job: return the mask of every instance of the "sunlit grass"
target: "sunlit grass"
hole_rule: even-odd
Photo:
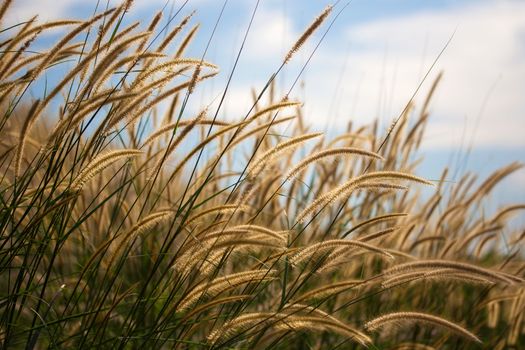
[[[481,182],[471,173],[444,189],[448,174],[445,168],[440,179],[430,181],[417,176],[418,150],[429,115],[428,106],[439,81],[439,76],[420,110],[410,103],[385,135],[375,124],[357,129],[350,126],[333,139],[312,131],[302,118],[301,102],[275,93],[274,79],[307,39],[327,21],[331,8],[326,9],[297,41],[253,103],[253,107],[239,120],[224,120],[210,107],[190,114],[193,92],[217,74],[217,67],[200,57],[183,57],[196,32],[191,27],[191,17],[173,19],[169,28],[160,28],[158,15],[142,30],[125,22],[127,3],[80,23],[66,21],[40,25],[33,20],[2,32],[0,67],[0,103],[3,111],[0,126],[1,205],[0,210],[0,340],[4,348],[301,348],[386,348],[390,349],[497,348],[523,345],[524,265],[519,249],[525,234],[507,227],[508,220],[525,209],[525,205],[512,204],[489,216],[480,209],[498,183],[522,166],[513,162]],[[27,92],[50,68],[66,60],[75,62],[55,84],[33,97]],[[66,33],[46,51],[36,56],[26,54],[38,36],[57,25]],[[164,113],[158,108],[163,102],[169,106]]]

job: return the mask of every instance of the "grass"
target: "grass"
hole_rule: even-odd
[[[470,173],[447,187],[447,168],[436,182],[417,177],[417,150],[423,138],[431,97],[439,82],[439,76],[420,110],[410,103],[385,136],[376,125],[349,129],[332,139],[311,131],[302,117],[301,104],[287,95],[277,97],[273,83],[283,67],[328,17],[333,8],[327,8],[300,37],[241,120],[223,120],[210,107],[192,114],[192,93],[217,73],[217,67],[201,58],[183,57],[196,32],[190,17],[170,17],[171,29],[158,28],[160,15],[155,16],[145,32],[123,21],[130,1],[83,22],[63,21],[41,25],[32,20],[4,30],[0,56],[0,169],[0,342],[3,348],[193,348],[306,348],[441,349],[519,348],[525,344],[523,332],[525,262],[519,252],[525,234],[508,226],[508,219],[525,209],[525,204],[512,204],[488,218],[480,209],[498,183],[522,166],[514,162],[480,182]],[[50,68],[71,60],[60,82],[32,98],[27,93]],[[29,55],[32,44],[43,32],[61,26],[65,32],[48,51]],[[163,102],[170,105],[162,116],[157,107]],[[9,1],[5,1],[0,14],[8,13]],[[163,40],[155,34],[167,30]]]

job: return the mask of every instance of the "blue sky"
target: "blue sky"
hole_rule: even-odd
[[[525,1],[514,0],[440,1],[400,0],[353,0],[337,20],[309,64],[292,96],[305,101],[305,116],[314,129],[323,130],[328,126],[330,131],[344,127],[350,119],[356,124],[365,124],[378,117],[384,131],[403,108],[421,79],[449,38],[455,32],[453,39],[416,98],[416,102],[423,100],[431,82],[441,70],[444,76],[431,107],[432,114],[423,146],[428,158],[419,171],[424,175],[434,179],[454,153],[473,147],[466,167],[483,175],[513,160],[525,161],[525,32]],[[260,89],[296,39],[315,17],[331,2],[323,0],[261,0],[223,111],[224,117],[235,118],[245,113],[250,103],[250,88]],[[193,101],[197,110],[221,93],[255,4],[256,0],[229,0],[206,59],[221,66],[221,74],[198,92]],[[38,13],[40,21],[64,17],[85,18],[91,14],[97,0],[17,0],[7,22],[15,23]],[[201,23],[198,35],[189,52],[190,56],[200,57],[223,4],[223,0],[190,0],[182,9],[179,18],[197,9],[192,24]],[[136,0],[127,21],[142,19],[146,25],[152,15],[166,5],[163,21],[167,20],[171,8],[179,10],[184,0]],[[288,89],[325,29],[326,24],[294,58],[281,75],[277,85],[281,93]],[[525,199],[525,170],[511,176],[499,191],[494,201],[517,201]],[[347,2],[340,0],[334,12]]]

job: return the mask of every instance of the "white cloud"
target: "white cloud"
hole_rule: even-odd
[[[325,123],[335,93],[344,96],[336,109],[339,122],[347,122],[350,116],[357,122],[366,122],[379,115],[385,120],[386,126],[403,108],[417,86],[418,82],[455,29],[457,30],[451,44],[434,71],[444,70],[444,78],[432,104],[433,118],[428,130],[429,137],[425,145],[429,147],[454,146],[460,144],[466,116],[468,143],[475,131],[474,146],[525,146],[525,100],[523,96],[525,89],[525,23],[524,18],[525,2],[497,2],[485,2],[463,7],[450,7],[443,10],[421,13],[376,21],[348,28],[347,39],[350,44],[349,60],[339,90],[334,90],[340,77],[346,54],[341,51],[341,45],[323,50],[319,55],[306,80],[307,88],[306,102],[312,107],[309,112],[310,120],[320,125]],[[419,94],[419,102],[423,99],[431,82],[431,77]]]
[[[292,29],[292,20],[281,12],[263,7],[257,15],[250,33],[250,39],[245,50],[247,59],[256,59],[260,62],[262,60],[281,60],[293,43],[294,38],[298,36]]]
[[[6,24],[11,25],[30,19],[33,15],[38,15],[38,21],[43,22],[60,19],[71,18],[72,13],[76,13],[75,8],[80,6],[84,6],[92,4],[94,6],[95,3],[89,0],[77,0],[73,1],[69,0],[19,0],[13,2],[6,15]],[[88,17],[88,15],[84,14],[80,19],[84,19]]]
[[[8,24],[12,25],[28,19],[37,14],[39,21],[43,22],[67,18],[77,18],[81,20],[85,20],[91,16],[97,4],[97,1],[89,0],[16,0],[9,9],[6,18]],[[159,10],[166,4],[166,0],[135,0],[129,11],[130,16],[140,16],[145,10],[149,14],[155,10]],[[111,8],[122,4],[124,0],[109,0],[109,6],[106,0],[98,2],[98,12],[103,11],[107,5]],[[198,3],[205,0],[191,0]],[[168,3],[167,9],[171,9],[171,3]]]

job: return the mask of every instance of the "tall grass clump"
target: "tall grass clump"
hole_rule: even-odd
[[[508,219],[523,212],[525,204],[513,204],[488,217],[480,209],[497,183],[522,166],[513,162],[479,183],[472,173],[446,187],[447,169],[436,182],[418,177],[416,156],[428,117],[428,104],[439,77],[422,108],[408,107],[385,138],[376,124],[347,130],[333,139],[312,131],[302,118],[300,102],[287,95],[278,97],[272,84],[283,67],[331,14],[329,6],[301,36],[245,114],[226,119],[210,107],[194,106],[191,96],[203,83],[218,73],[218,67],[200,57],[186,57],[186,50],[196,33],[190,16],[170,18],[171,27],[160,28],[160,13],[145,28],[123,21],[131,1],[82,21],[67,20],[40,24],[34,19],[2,30],[0,46],[0,343],[3,348],[99,348],[103,349],[152,348],[291,348],[480,349],[524,346],[525,264],[519,250],[525,235],[509,226]],[[52,28],[63,33],[47,50],[34,52],[31,45]],[[35,95],[47,71],[56,66],[66,67],[59,80]],[[0,15],[9,16],[9,1],[4,1]],[[423,187],[433,194],[422,196]],[[294,114],[281,115],[283,108]]]

